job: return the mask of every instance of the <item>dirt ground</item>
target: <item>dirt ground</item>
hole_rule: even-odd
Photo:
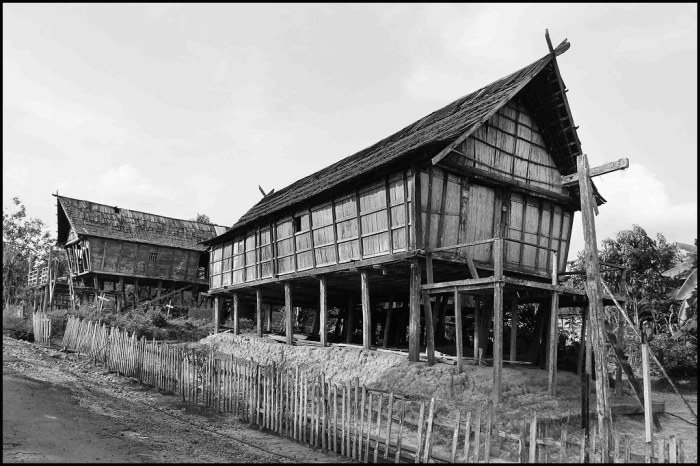
[[[333,454],[325,454],[289,440],[248,427],[231,416],[218,415],[210,410],[181,403],[178,398],[141,385],[133,379],[110,374],[99,364],[94,368],[91,362],[84,369],[85,357],[78,362],[74,353],[68,358],[56,348],[48,348],[3,336],[3,462],[152,462],[159,463],[184,462],[340,462],[345,459]]]
[[[253,334],[235,335],[227,332],[204,338],[201,343],[214,346],[216,350],[265,365],[273,363],[290,367],[297,366],[312,377],[324,371],[327,378],[343,384],[356,378],[367,387],[399,393],[436,398],[437,406],[436,416],[447,426],[453,426],[458,409],[465,420],[466,413],[486,404],[491,397],[493,374],[493,367],[465,364],[463,374],[455,375],[455,365],[438,363],[430,368],[425,362],[409,363],[406,355],[377,351],[368,351],[355,347],[287,346],[269,338],[259,338]],[[571,414],[572,418],[568,426],[570,437],[578,438],[576,434],[580,428],[580,377],[571,372],[557,371],[557,397],[547,395],[547,372],[531,365],[504,364],[502,372],[503,402],[495,408],[494,416],[499,429],[516,433],[520,421],[530,421],[535,411],[539,419],[552,422],[547,435],[557,437],[559,424]],[[682,439],[686,461],[693,462],[697,457],[697,428],[672,414],[695,423],[680,397],[670,390],[653,392],[652,401],[664,401],[667,414],[659,416],[662,430],[654,435],[665,437],[673,435]],[[632,451],[644,454],[644,415],[615,416],[614,420],[620,433],[630,435]],[[628,386],[623,396],[613,396],[610,403],[637,405]],[[515,445],[499,444],[492,453],[505,458],[515,455]],[[435,448],[450,447],[452,428],[444,430],[444,439],[437,438]],[[697,392],[684,394],[697,413]],[[590,406],[596,406],[592,397]]]
[[[332,454],[324,454],[296,442],[250,428],[230,415],[219,415],[207,409],[180,403],[177,397],[142,386],[134,379],[108,373],[103,366],[76,360],[76,355],[3,336],[3,462],[342,462],[348,459]],[[336,347],[327,348],[300,346],[290,348],[266,338],[220,334],[203,340],[203,344],[214,344],[217,350],[265,364],[300,365],[308,374],[324,373],[339,383],[357,378],[368,387],[408,394],[436,397],[437,414],[449,427],[459,409],[463,416],[489,400],[492,381],[492,367],[466,364],[464,373],[455,377],[453,365],[439,364],[429,368],[426,363],[409,364],[405,355]],[[535,410],[540,418],[551,418],[555,424],[569,413],[576,414],[580,407],[580,381],[574,373],[558,372],[559,397],[553,398],[546,394],[546,372],[530,366],[507,365],[503,367],[504,402],[495,409],[496,423],[501,430],[515,431],[519,421],[530,419]],[[667,414],[661,416],[662,436],[675,435],[683,439],[686,463],[697,460],[697,428],[678,418],[691,419],[681,399],[671,391],[654,391],[653,400],[665,402]],[[616,416],[616,426],[621,433],[630,435],[634,452],[643,452],[644,417],[638,416]],[[492,448],[493,455],[510,460],[515,447],[498,441]],[[697,413],[697,392],[686,395]],[[446,429],[444,442],[436,441],[436,447],[450,442],[451,430]],[[632,402],[629,397],[612,401]]]

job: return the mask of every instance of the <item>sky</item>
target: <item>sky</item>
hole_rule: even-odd
[[[3,208],[9,208],[12,197],[20,197],[30,217],[39,217],[56,233],[56,203],[52,193],[186,220],[204,212],[216,224],[230,226],[262,197],[258,187],[276,190],[369,146],[439,108],[548,54],[544,33],[548,27],[554,47],[567,37],[572,47],[557,59],[582,147],[592,167],[624,157],[629,158],[630,168],[593,179],[606,201],[596,219],[598,242],[638,223],[652,237],[661,232],[667,240],[692,244],[697,235],[697,4],[25,4],[3,3]],[[584,247],[579,212],[575,215],[569,261]]]

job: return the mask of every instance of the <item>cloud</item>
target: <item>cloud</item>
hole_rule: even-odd
[[[669,195],[667,188],[658,178],[656,174],[645,166],[640,164],[632,164],[625,172],[616,172],[593,179],[607,203],[599,207],[600,214],[595,218],[598,246],[603,239],[614,236],[620,231],[630,229],[633,224],[640,225],[652,239],[658,233],[662,233],[669,242],[677,241],[691,244],[697,236],[697,199],[689,196],[684,199],[672,199]],[[574,220],[569,260],[575,257],[576,252],[584,248],[580,212],[577,212]]]
[[[121,199],[129,200],[130,199],[149,199],[154,206],[159,200],[161,201],[171,197],[168,192],[167,186],[158,186],[154,179],[143,175],[141,171],[126,163],[115,168],[108,170],[97,177],[93,185],[98,197],[108,203],[116,202]],[[132,208],[128,205],[124,205],[125,208]]]

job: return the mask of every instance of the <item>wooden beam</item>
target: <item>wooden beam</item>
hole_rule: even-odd
[[[349,298],[347,306],[346,330],[346,343],[351,343],[352,335],[354,331],[355,317],[355,308],[354,297],[351,295]]]
[[[474,313],[473,344],[473,355],[475,364],[479,365],[480,361],[479,355],[480,335],[479,329],[480,325],[480,308],[481,299],[475,296],[474,301]]]
[[[494,386],[492,396],[493,403],[496,405],[500,403],[502,399],[502,390],[501,381],[503,353],[503,296],[504,282],[498,282],[494,284],[494,302],[493,306],[494,324],[493,332],[494,336],[493,345],[493,358]]]
[[[322,346],[327,346],[327,316],[328,312],[327,305],[327,280],[325,276],[321,276],[319,280],[320,302],[320,341]]]
[[[429,295],[425,293],[421,293],[422,303],[423,301],[424,317],[426,332],[426,349],[428,366],[432,366],[435,362],[434,345],[434,336],[435,334],[433,318],[432,306]],[[433,268],[432,255],[428,252],[426,255],[426,284],[432,284],[434,279],[433,274]],[[428,202],[430,202],[430,195]],[[426,239],[426,245],[428,242]]]
[[[371,313],[369,289],[368,276],[368,271],[364,269],[360,271],[361,281],[361,297],[363,320],[363,349],[371,349],[372,330]]]
[[[420,344],[420,323],[421,269],[419,262],[415,259],[410,261],[409,303],[409,361],[414,362],[419,362]]]
[[[286,327],[286,344],[290,346],[293,344],[293,334],[292,297],[291,283],[287,281],[288,282],[284,282],[285,309]]]
[[[516,350],[517,338],[518,318],[519,318],[518,311],[518,299],[516,295],[512,300],[511,305],[511,321],[510,344],[510,362],[516,362]]]
[[[175,290],[163,295],[160,294],[160,286],[161,284],[159,279],[159,282],[158,293],[157,297],[149,301],[151,304],[169,297],[175,294],[176,293],[181,292],[195,285],[189,284],[179,289]]]
[[[589,172],[589,177],[591,178],[620,170],[626,170],[629,166],[629,160],[626,158],[622,158],[613,162],[609,162],[597,167],[591,168]],[[571,187],[577,185],[579,182],[579,173],[574,173],[569,175],[561,176],[561,182],[563,187]]]
[[[455,312],[455,328],[456,346],[457,368],[457,375],[463,371],[463,346],[462,323],[460,292],[455,288],[453,297]]]
[[[263,334],[262,319],[262,292],[260,288],[256,288],[256,310],[257,336],[261,338]]]
[[[596,233],[593,207],[595,203],[589,173],[588,159],[585,154],[577,157],[577,166],[579,181],[583,230],[584,234],[586,275],[587,280],[586,287],[590,305],[590,331],[595,364],[596,378],[596,400],[598,423],[598,430],[601,435],[601,453],[603,461],[608,461],[610,425],[612,421],[608,395],[607,359],[603,334],[603,322],[604,314],[598,257]]]
[[[219,313],[220,303],[222,303],[223,299],[223,297],[215,296],[214,299],[213,315],[214,327],[214,334],[218,334],[219,328]]]
[[[234,330],[234,335],[240,335],[239,320],[239,298],[238,294],[234,292],[232,295],[233,320]]]
[[[386,348],[388,347],[388,343],[390,332],[392,309],[390,306],[386,311],[386,318],[384,328],[383,347]]]
[[[549,347],[548,370],[548,392],[550,396],[556,396],[556,379],[557,359],[559,304],[559,295],[555,290],[551,295],[550,318]],[[558,285],[558,277],[557,270],[558,266],[557,259],[557,253],[552,253],[552,285]]]
[[[646,341],[643,341],[641,346],[642,360],[643,384],[644,405],[645,425],[645,431],[646,453],[647,462],[651,463],[651,457],[653,457],[653,442],[652,423],[653,415],[651,395],[651,384],[649,366],[649,350]]]

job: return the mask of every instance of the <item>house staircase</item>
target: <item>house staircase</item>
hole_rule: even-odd
[[[642,382],[635,376],[631,366],[628,361],[628,357],[624,352],[617,344],[617,337],[610,328],[609,323],[605,321],[604,333],[606,338],[607,344],[612,350],[623,372],[625,373],[635,395],[644,410],[644,398]],[[654,425],[657,430],[661,429],[660,423],[656,414],[652,413],[652,417]]]

